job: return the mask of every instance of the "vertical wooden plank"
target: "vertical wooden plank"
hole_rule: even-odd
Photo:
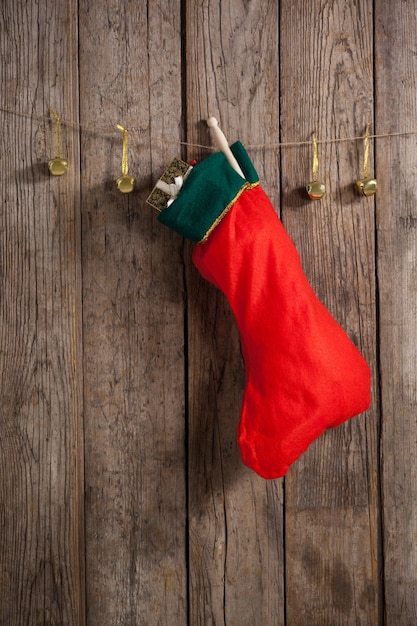
[[[70,169],[62,178],[51,177],[46,164],[52,153],[48,108],[53,106],[63,118],[77,122],[78,104],[77,47],[77,2],[47,1],[42,3],[4,2],[0,8],[1,90],[3,107],[16,113],[1,112],[0,161],[1,172],[0,247],[0,623],[5,624],[84,624],[82,471],[81,310],[78,131],[65,127],[62,134],[62,154],[68,157]]]
[[[89,624],[181,625],[186,623],[186,528],[184,402],[184,339],[182,243],[156,221],[156,216],[144,201],[156,180],[179,149],[181,106],[180,1],[112,2],[93,3],[80,1],[80,50],[83,206],[86,468],[87,615]],[[115,181],[121,173],[122,133],[114,127],[118,122],[130,131],[130,173],[138,179],[134,193],[123,195],[117,190]]]
[[[286,508],[287,620],[292,625],[379,624],[381,604],[378,571],[379,535],[378,468],[378,404],[376,359],[374,199],[358,197],[354,182],[362,176],[363,151],[361,142],[343,141],[348,138],[361,135],[373,116],[373,42],[372,3],[368,0],[352,3],[315,1],[309,3],[284,1],[281,5],[281,108],[282,142],[311,140],[313,131],[317,130],[319,139],[336,141],[319,145],[319,179],[326,182],[328,194],[320,201],[310,201],[304,188],[311,178],[312,151],[310,147],[288,147],[282,149],[282,218],[300,253],[305,271],[315,291],[366,357],[373,371],[373,403],[369,414],[358,417],[335,430],[325,433],[290,470],[285,482]]]
[[[225,297],[204,281],[190,264],[191,245],[188,249],[187,269],[189,348],[189,515],[190,537],[190,621],[193,625],[248,624],[278,625],[284,623],[282,481],[266,482],[242,465],[236,442],[236,433],[244,384],[244,373],[237,329]],[[187,138],[190,143],[211,144],[205,121],[209,115],[216,115],[230,142],[239,139],[244,143],[268,144],[274,135],[278,142],[278,3],[236,2],[199,1],[186,3],[187,43]],[[278,151],[252,150],[251,154],[265,188],[273,201],[277,201],[279,190]],[[190,150],[189,157],[204,158],[210,153]]]
[[[416,227],[417,223],[415,180],[417,172],[417,150],[414,135],[377,140],[377,167],[379,187],[377,203],[378,249],[378,269],[380,304],[380,339],[382,422],[382,478],[384,549],[385,616],[387,624],[403,624],[407,626],[417,623],[417,426],[416,415],[417,393],[416,369],[417,317],[417,294],[415,280],[417,265]],[[415,34],[417,23],[417,2],[400,3],[393,13],[386,4],[378,0],[375,5],[376,17],[376,133],[416,132],[417,106],[416,100],[417,62],[415,48]]]

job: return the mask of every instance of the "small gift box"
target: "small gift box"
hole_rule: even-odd
[[[189,164],[178,158],[174,158],[154,187],[147,199],[145,202],[160,212],[172,203],[177,196],[185,180],[192,168]]]

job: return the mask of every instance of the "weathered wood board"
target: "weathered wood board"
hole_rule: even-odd
[[[103,5],[80,2],[80,80],[82,133],[83,299],[85,374],[84,394],[85,414],[86,560],[87,619],[89,624],[184,624],[187,614],[186,559],[185,421],[184,414],[184,291],[181,240],[176,240],[156,222],[156,216],[144,202],[154,181],[153,172],[161,173],[172,157],[171,139],[177,151],[181,130],[181,83],[180,6],[172,2],[149,2],[145,12],[141,3],[120,3],[103,10]],[[122,195],[115,182],[121,174],[122,135],[115,124],[131,129],[129,144],[129,173],[137,178],[135,192]],[[163,137],[168,144],[153,140]]]
[[[244,384],[243,365],[235,323],[225,297],[205,282],[193,267],[188,256],[187,269],[189,361],[189,443],[190,623],[197,625],[219,624],[284,624],[283,495],[281,480],[269,484],[242,466],[236,442],[236,434]],[[272,122],[278,118],[278,34],[276,29],[278,5],[271,3],[224,3],[188,0],[187,5],[186,59],[192,59],[187,71],[187,141],[210,146],[209,132],[205,121],[211,114],[218,117],[231,142],[238,139],[245,143],[266,143]],[[268,181],[270,194],[276,201],[279,197],[278,154],[265,158],[265,152],[253,151],[253,158],[260,175]],[[190,150],[188,157],[198,159],[208,155]]]
[[[417,268],[417,202],[413,182],[417,172],[417,154],[415,138],[417,114],[416,88],[417,64],[415,45],[416,3],[402,3],[399,11],[390,11],[386,3],[379,1],[375,4],[376,44],[375,58],[376,84],[376,133],[400,133],[409,131],[412,135],[377,140],[376,163],[380,192],[377,199],[378,275],[380,301],[381,425],[381,454],[382,476],[384,574],[386,623],[411,626],[417,622],[417,381],[416,373],[417,357],[417,289],[415,280]]]
[[[50,176],[47,164],[52,157],[50,119],[47,109],[52,108],[68,120],[78,121],[77,11],[75,2],[52,2],[48,0],[39,6],[35,3],[7,2],[0,7],[1,106],[23,116],[1,111],[0,162],[1,172],[0,247],[0,624],[83,624],[84,608],[82,386],[80,210],[79,189],[79,153],[78,132],[68,127],[62,135],[62,157],[66,156],[71,166],[63,178]],[[30,115],[45,116],[39,120]]]
[[[370,411],[320,438],[290,471],[286,480],[286,594],[288,623],[292,625],[380,624],[381,593],[377,558],[379,547],[378,437],[378,376],[376,350],[376,311],[374,198],[359,197],[354,182],[361,177],[363,154],[362,142],[343,141],[364,133],[365,126],[373,121],[373,96],[372,3],[283,2],[281,6],[281,75],[286,77],[281,104],[282,142],[311,141],[313,132],[317,131],[319,166],[318,178],[326,183],[326,195],[319,201],[310,201],[305,189],[312,176],[313,149],[311,145],[281,151],[283,181],[282,218],[300,253],[305,271],[315,291],[366,357],[373,372],[373,403]]]

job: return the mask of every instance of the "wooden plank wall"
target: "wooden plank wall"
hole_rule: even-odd
[[[0,8],[1,92],[0,189],[0,625],[332,626],[362,625],[413,626],[417,623],[417,518],[416,249],[417,201],[414,185],[417,163],[416,50],[417,0],[390,5],[382,0],[326,1],[193,0],[5,1]],[[315,442],[284,478],[267,482],[242,465],[235,436],[245,378],[239,338],[226,298],[201,278],[191,263],[192,245],[159,224],[144,199],[172,156],[200,160],[210,154],[206,117],[216,114],[231,141],[239,138],[247,146],[263,185],[296,245],[314,290],[364,353],[373,370],[372,409]],[[46,166],[52,152],[50,106],[62,116],[62,153],[71,163],[63,178],[51,177]],[[362,177],[363,143],[360,137],[371,122],[371,170],[380,185],[375,198],[359,198],[353,182]],[[315,129],[319,138],[319,175],[328,185],[322,201],[310,202],[304,188],[311,176],[312,152],[309,142]],[[121,195],[114,182],[121,172],[122,134],[115,124],[129,128],[129,172],[137,178],[134,194]]]

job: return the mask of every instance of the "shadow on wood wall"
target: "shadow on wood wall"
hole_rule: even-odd
[[[91,3],[84,0],[25,2],[18,0],[1,6],[1,103],[0,426],[0,624],[179,625],[368,625],[411,626],[417,623],[417,557],[416,286],[416,107],[416,1],[399,3],[394,12],[384,0],[289,2],[159,0]],[[173,156],[199,160],[209,155],[208,115],[217,115],[230,140],[240,139],[248,148],[264,187],[299,251],[307,275],[316,292],[364,353],[373,371],[373,401],[370,411],[318,439],[281,480],[265,481],[242,465],[235,438],[245,377],[237,330],[225,297],[203,281],[191,263],[192,245],[159,224],[144,200]],[[353,184],[362,175],[363,145],[359,138],[369,122],[379,138],[371,142],[371,162],[380,185],[375,198],[360,198]],[[59,179],[49,175],[46,164],[51,155],[50,106],[62,116],[62,156],[69,158],[69,171]],[[329,191],[320,202],[311,203],[303,190],[311,175],[311,147],[303,143],[318,131],[320,173]],[[114,184],[120,173],[121,137],[117,122],[130,130],[130,173],[138,179],[134,193],[122,196]]]

